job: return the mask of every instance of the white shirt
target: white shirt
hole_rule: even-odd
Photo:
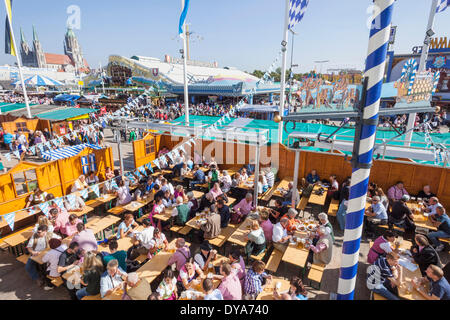
[[[391,246],[389,242],[384,242],[379,245],[379,246],[381,249],[387,253],[391,253],[392,251],[392,250]]]
[[[126,186],[122,186],[124,187],[119,187],[118,192],[118,201],[120,205],[126,204],[130,202],[131,202],[132,198],[128,187]]]
[[[427,214],[432,215],[436,214],[436,208],[439,206],[443,206],[439,203],[437,203],[433,205],[428,205],[427,208],[428,209],[431,211]]]
[[[149,248],[153,248],[163,246],[164,242],[166,239],[165,235],[162,233],[161,232],[160,238],[154,238],[151,240],[149,244]]]
[[[168,284],[164,283],[164,279],[160,284],[156,290],[160,295],[161,297],[165,298],[169,298],[172,294],[176,287],[177,280],[174,276],[170,285],[166,285]]]
[[[83,184],[79,179],[77,179],[71,189],[71,193],[73,193],[80,190],[85,189],[83,188],[87,187],[87,185],[86,180]]]
[[[120,267],[118,267],[118,271],[114,277],[110,276],[110,274],[106,271],[102,276],[100,282],[100,289],[101,297],[105,296],[107,291],[112,289],[122,283],[123,281],[121,276],[123,275],[127,276],[127,273],[123,271]]]
[[[52,249],[45,254],[42,259],[43,263],[48,263],[47,271],[49,271],[49,275],[52,277],[59,277],[60,275],[57,271],[58,264],[60,255],[67,249],[67,247],[64,243],[57,248],[56,249]]]
[[[204,296],[204,300],[223,300],[223,296],[220,290],[218,289],[214,289],[210,294],[207,294]]]
[[[206,260],[204,260],[203,256],[199,253],[198,253],[194,256],[194,260],[201,269],[203,269],[205,265]]]
[[[50,224],[48,227],[47,233],[48,232],[53,232],[54,228],[54,226]],[[33,233],[36,233],[39,226],[38,222],[36,225],[35,223],[35,226],[33,230]]]
[[[174,194],[174,188],[172,184],[170,183],[168,183],[161,188],[161,189],[164,193],[166,190],[170,190],[169,191],[171,195]]]
[[[278,222],[278,223],[274,225],[273,230],[272,241],[275,243],[277,243],[281,241],[281,239],[287,236],[287,230],[282,226],[280,222]]]
[[[34,251],[35,251],[39,252],[45,250],[47,246],[46,239],[45,235],[44,237],[36,238],[36,243],[37,241]],[[32,249],[36,237],[32,236],[29,241],[27,247]]]
[[[139,232],[136,232],[136,239],[140,241],[142,245],[143,246],[147,249],[150,249],[150,244],[153,238],[154,231],[154,227],[152,226],[149,227]]]
[[[268,183],[269,187],[273,187],[275,178],[274,175],[274,174],[271,170],[266,173],[267,185]]]

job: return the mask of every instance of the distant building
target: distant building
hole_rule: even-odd
[[[20,52],[23,65],[27,67],[43,68],[47,68],[61,72],[72,72],[87,73],[90,71],[88,63],[83,57],[80,45],[72,29],[69,27],[65,35],[64,44],[64,54],[45,53],[39,40],[34,25],[33,28],[33,49],[31,49],[26,41],[21,28],[21,33]]]

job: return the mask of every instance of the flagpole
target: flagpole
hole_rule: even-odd
[[[26,106],[28,118],[32,118],[32,117],[29,104],[28,97],[24,81],[24,79],[22,71],[22,65],[20,56],[19,51],[18,53],[16,49],[17,49],[13,28],[11,18],[8,12],[9,12],[7,2],[7,0],[4,0],[5,6],[7,13],[7,17],[9,24],[11,36],[13,43],[14,48],[20,77],[23,90],[24,98]],[[12,14],[12,9],[11,11],[11,16]]]
[[[288,28],[289,22],[289,0],[285,0],[285,20],[283,34],[282,49],[282,67],[280,81],[281,88],[280,89],[280,101],[279,114],[282,118],[284,114],[285,94],[285,79],[287,60],[286,56],[287,50],[288,32],[289,32]],[[280,121],[278,131],[278,140],[280,144],[282,143],[283,129],[283,121]]]
[[[187,70],[187,43],[186,26],[186,22],[184,22],[183,25],[183,65],[184,87],[184,91],[185,113],[185,122],[186,126],[189,126],[189,104],[188,91]],[[182,11],[184,9],[185,1],[186,0],[181,0],[182,7]]]
[[[426,63],[428,56],[431,37],[428,33],[428,31],[433,29],[436,12],[438,5],[439,0],[433,0],[431,6],[429,16],[424,43],[422,49],[418,70],[418,72],[423,72],[426,67]],[[416,113],[409,114],[406,130],[405,141],[405,146],[409,146],[412,140],[413,132],[412,128],[413,128],[415,123]]]

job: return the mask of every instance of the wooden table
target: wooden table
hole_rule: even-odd
[[[20,210],[22,211],[17,211],[15,214],[15,220],[14,218],[15,224],[20,221],[26,219],[30,216],[27,210]],[[2,228],[8,226],[9,226],[5,219],[3,217],[0,222],[0,228]],[[35,206],[35,215],[39,214],[42,211],[38,208],[40,207]]]
[[[96,234],[102,231],[120,221],[121,219],[112,215],[109,215],[99,220],[93,220],[89,222],[86,224],[86,228],[90,229],[92,230],[94,234]]]
[[[84,220],[86,223],[87,219],[87,214],[95,210],[91,207],[86,205],[81,211],[68,211],[70,215],[71,213],[75,214],[79,217],[80,217],[84,216]]]
[[[200,216],[200,215],[193,218],[188,221],[187,221],[185,225],[197,230],[201,230],[200,229],[201,224],[198,224],[197,221],[202,217]]]
[[[273,196],[284,198],[285,195],[278,189],[284,189],[287,193],[288,189],[288,186],[291,181],[292,183],[292,179],[290,178],[286,178],[288,179],[283,179],[278,185],[276,189],[273,193]]]
[[[321,187],[324,189],[324,193],[321,195],[320,196],[315,194],[315,191],[320,190],[318,189],[322,186],[318,185],[315,185],[313,189],[309,198],[308,203],[319,205],[323,205],[322,206],[325,204],[328,188],[324,187]]]
[[[417,202],[413,201],[415,202],[407,202],[406,204],[413,214],[413,219],[416,226],[417,227],[419,227],[427,229],[431,231],[437,231],[437,229],[431,222],[428,218],[428,217],[423,214]]]
[[[158,214],[156,214],[152,217],[155,219],[157,219],[165,222],[171,219],[172,211],[173,211],[173,207],[168,207],[170,208],[165,208],[165,209],[164,213]]]
[[[3,242],[10,246],[10,247],[14,247],[24,243],[33,235],[33,232],[34,226],[32,226],[25,229],[21,232],[14,235],[3,240]]]
[[[227,241],[238,245],[241,246],[245,247],[247,243],[246,236],[248,233],[249,230],[250,232],[249,225],[250,227],[254,219],[248,218],[246,218],[237,229],[228,239]]]
[[[106,194],[101,196],[95,199],[87,201],[86,203],[90,203],[88,205],[91,207],[97,207],[103,204],[105,204],[117,198],[117,195],[116,195],[112,193],[108,193]],[[92,201],[94,202],[89,202]]]
[[[254,184],[254,176],[252,175],[245,181],[240,183],[237,187],[237,188],[247,190],[253,190]]]
[[[168,267],[168,262],[170,258],[174,253],[176,248],[175,244],[176,242],[176,238],[170,242],[168,248],[173,251],[165,251],[161,251],[153,257],[141,267],[136,271],[140,279],[145,279],[149,283],[151,283],[159,276],[162,271]],[[190,246],[190,243],[186,242],[186,245]]]
[[[200,191],[193,190],[192,192],[195,198],[197,198],[197,199],[202,197],[204,194],[204,192],[200,192]]]
[[[289,243],[289,244],[282,258],[282,261],[298,266],[303,269],[305,268],[309,252],[309,249],[306,249],[303,247],[300,248],[295,242],[295,244]]]
[[[282,278],[276,277],[272,277],[272,279],[271,283],[265,286],[264,287],[263,291],[257,296],[256,300],[274,300],[273,295],[273,293],[276,283],[280,282],[281,286],[279,290],[278,290],[280,293],[288,291],[290,287],[290,282]]]

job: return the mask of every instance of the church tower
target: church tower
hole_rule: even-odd
[[[22,28],[20,28],[20,53],[23,66],[31,67],[35,67],[37,63],[36,61],[35,54],[30,48],[28,44],[25,39],[25,37],[23,33]]]
[[[45,68],[46,66],[46,61],[43,49],[37,36],[36,30],[35,29],[33,25],[33,41],[34,51],[36,62],[36,66],[39,68]]]
[[[64,46],[64,50],[65,54],[71,58],[75,65],[75,69],[78,71],[83,68],[85,67],[84,64],[84,60],[82,55],[81,48],[79,45],[78,41],[73,31],[69,25],[65,37]]]

